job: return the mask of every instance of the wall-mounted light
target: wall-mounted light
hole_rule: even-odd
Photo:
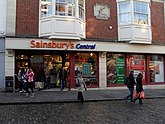
[[[107,27],[111,30],[114,28],[111,26]]]

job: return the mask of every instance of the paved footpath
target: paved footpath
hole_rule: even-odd
[[[142,102],[145,104],[141,105],[139,105],[137,101],[136,104],[126,103],[124,102],[126,101],[112,101],[90,102],[85,102],[84,104],[78,103],[59,103],[37,104],[30,104],[8,105],[0,105],[0,124],[165,124],[165,110],[164,101],[165,99],[146,99]]]
[[[74,102],[78,102],[76,98],[77,93],[75,90],[67,91],[68,90],[62,91],[55,91],[51,89],[52,90],[47,90],[37,91],[35,92],[35,96],[36,97],[32,98],[31,97],[25,98],[25,94],[24,92],[21,96],[19,92],[14,93],[4,92],[0,92],[0,104],[27,104],[46,103],[57,103]],[[115,101],[123,100],[124,96],[125,96],[129,93],[127,88],[124,89],[119,89],[97,90],[90,90],[84,91],[84,98],[86,102],[95,101]],[[165,89],[145,89],[146,99],[152,99],[161,98],[165,98]]]

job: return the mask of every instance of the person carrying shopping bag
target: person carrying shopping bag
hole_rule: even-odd
[[[136,85],[136,91],[135,92],[137,93],[137,97],[133,98],[133,102],[134,104],[136,100],[139,99],[139,104],[143,104],[142,101],[142,100],[144,97],[144,92],[142,83],[143,75],[140,73],[139,73],[135,81]]]
[[[84,90],[87,90],[87,88],[83,78],[82,77],[81,73],[79,72],[77,75],[76,81],[77,93],[78,91],[77,95],[77,99],[82,101],[81,102],[83,105],[84,100],[83,93]]]

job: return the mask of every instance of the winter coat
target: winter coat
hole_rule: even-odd
[[[80,75],[78,75],[76,81],[76,83],[79,83],[80,85],[81,86],[77,87],[77,91],[79,92],[83,92],[86,88],[86,85],[83,79]]]
[[[131,74],[130,72],[129,77],[130,82],[127,87],[130,88],[134,88],[134,86],[135,82],[134,77],[132,73]]]
[[[143,87],[142,82],[143,77],[142,74],[139,74],[136,79],[137,84],[136,85],[136,90],[138,93],[142,91],[143,91]]]

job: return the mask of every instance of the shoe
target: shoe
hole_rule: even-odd
[[[139,103],[141,105],[144,103]]]
[[[29,95],[29,93],[26,93],[25,95],[26,99]]]
[[[20,93],[24,92],[20,90],[19,93]]]
[[[34,97],[34,93],[32,93],[30,97]]]
[[[135,101],[130,102],[133,104],[135,104]]]
[[[132,104],[135,104],[135,100],[133,98],[131,101]]]

